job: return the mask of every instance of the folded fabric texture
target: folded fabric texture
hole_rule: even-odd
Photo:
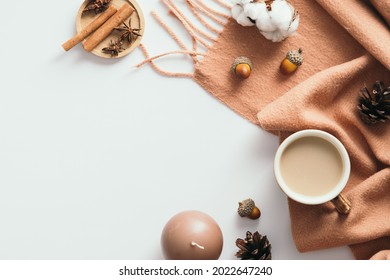
[[[349,245],[357,259],[382,258],[390,258],[390,124],[380,124],[376,126],[367,126],[360,121],[356,107],[359,89],[365,86],[369,87],[377,80],[382,80],[388,85],[390,81],[390,30],[378,13],[385,10],[384,17],[388,16],[388,1],[374,1],[377,12],[369,2],[348,0],[344,1],[318,0],[316,1],[290,1],[299,12],[301,17],[297,35],[276,44],[264,39],[255,28],[245,28],[232,21],[228,23],[219,38],[209,50],[205,59],[197,64],[194,79],[207,90],[231,108],[252,122],[271,132],[280,136],[282,140],[293,132],[304,129],[314,128],[324,130],[336,136],[346,147],[350,155],[352,168],[349,182],[344,192],[353,205],[349,216],[341,217],[330,203],[317,206],[305,205],[289,200],[289,205],[293,237],[297,247],[302,252],[344,245]],[[279,71],[279,64],[287,50],[303,48],[305,60],[302,66],[291,76],[283,76]],[[227,72],[233,58],[242,55],[249,57],[253,62],[253,76],[243,81]]]
[[[370,0],[370,1],[372,4],[381,15],[382,15],[384,19],[390,27],[390,1],[378,0]]]
[[[301,83],[267,106],[257,116],[262,127],[270,131],[277,131],[283,139],[289,132],[309,128],[315,128],[325,130],[336,136],[347,148],[351,161],[351,175],[344,193],[352,203],[352,209],[348,216],[343,217],[338,214],[331,203],[318,206],[303,205],[289,200],[293,236],[299,250],[305,251],[350,244],[353,252],[358,259],[366,259],[380,251],[390,248],[390,159],[389,144],[390,130],[383,124],[376,127],[368,127],[359,120],[356,108],[356,95],[362,82],[367,82],[373,79],[385,79],[387,71],[369,55],[365,55],[351,61],[330,68],[318,73]]]
[[[330,0],[303,1],[288,0],[300,13],[300,23],[297,34],[277,43],[266,40],[255,27],[243,27],[230,19],[208,49],[204,59],[199,61],[194,57],[195,71],[189,76],[215,97],[248,120],[268,131],[279,136],[281,141],[292,133],[304,129],[316,128],[329,132],[338,138],[346,147],[351,159],[351,176],[343,193],[352,202],[352,209],[348,216],[339,215],[330,202],[320,205],[305,205],[289,200],[289,206],[293,239],[299,251],[303,252],[345,245],[349,245],[357,259],[390,259],[390,123],[384,123],[368,126],[361,121],[357,109],[359,90],[366,86],[370,88],[375,81],[379,80],[390,85],[390,57],[389,2],[378,0],[365,1],[347,0],[342,1]],[[282,74],[278,68],[287,51],[302,48],[305,59],[303,63],[294,74],[287,76]],[[230,68],[234,58],[244,55],[252,60],[253,66],[251,76],[244,80],[232,74]],[[184,53],[192,53],[187,48]],[[200,4],[201,0],[192,0]],[[197,55],[195,51],[191,55]]]

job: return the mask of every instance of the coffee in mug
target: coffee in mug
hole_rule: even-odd
[[[276,152],[274,168],[276,178],[282,190],[291,198],[299,202],[306,204],[319,204],[329,201],[333,201],[340,212],[349,211],[350,206],[344,197],[340,195],[347,182],[350,172],[350,163],[348,154],[345,148],[339,140],[332,135],[323,131],[311,129],[313,130],[303,130],[293,134],[284,140]],[[340,209],[340,207],[348,209]]]

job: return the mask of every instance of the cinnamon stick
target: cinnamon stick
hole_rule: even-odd
[[[77,34],[62,45],[65,51],[68,51],[79,43],[89,35],[97,29],[112,16],[117,12],[117,10],[114,6],[110,5],[108,8],[95,19],[85,27]]]
[[[89,37],[83,44],[85,50],[89,52],[91,51],[103,40],[112,32],[114,28],[118,26],[132,14],[134,10],[129,4],[123,4],[121,8],[108,20]]]

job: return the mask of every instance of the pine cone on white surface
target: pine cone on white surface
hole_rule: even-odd
[[[274,42],[279,42],[294,34],[298,28],[299,22],[299,15],[295,8],[285,0],[267,0],[269,1],[261,0],[233,0],[234,5],[231,10],[232,16],[241,26],[251,26],[256,25],[260,32],[265,38]]]

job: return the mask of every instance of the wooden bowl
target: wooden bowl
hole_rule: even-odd
[[[108,47],[111,40],[114,41],[118,39],[120,35],[120,31],[114,31],[94,48],[91,52],[97,56],[105,58],[119,58],[127,55],[139,45],[142,39],[142,36],[138,36],[135,40],[130,43],[129,44],[126,40],[123,45],[124,50],[117,55],[119,56],[112,56],[109,54],[103,53],[102,50],[104,47]],[[134,28],[140,28],[139,34],[143,35],[145,27],[145,23],[143,14],[141,8],[135,0],[112,0],[110,4],[118,9],[125,3],[130,4],[134,9],[134,11],[129,18],[124,21],[127,25],[131,18],[131,26]],[[85,0],[79,9],[76,20],[76,28],[77,32],[79,32],[99,15],[91,11],[83,13],[84,8],[92,1],[90,0]]]

